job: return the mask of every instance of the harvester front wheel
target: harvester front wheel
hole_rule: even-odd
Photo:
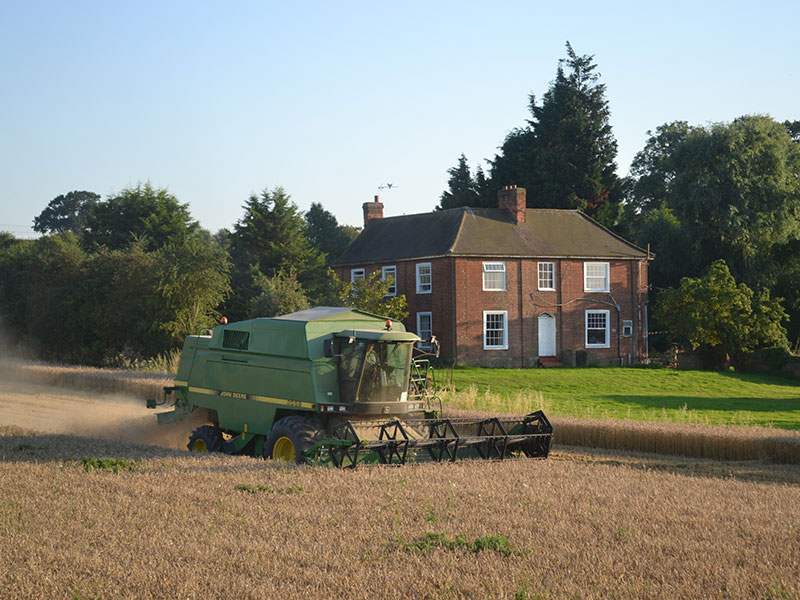
[[[318,429],[312,421],[303,417],[295,416],[289,416],[276,421],[269,433],[263,447],[263,455],[265,459],[272,459],[278,461],[294,462],[300,464],[304,462],[303,453],[306,449],[313,445],[318,435]]]
[[[191,435],[187,446],[190,452],[201,453],[222,452],[223,448],[223,438],[221,432],[215,427],[206,425],[198,428]]]

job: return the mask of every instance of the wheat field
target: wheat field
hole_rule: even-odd
[[[142,407],[143,398],[165,385],[163,378],[148,376],[116,377],[114,373],[77,373],[71,368],[41,366],[15,370],[0,374],[0,598],[63,598],[73,600],[125,598],[475,598],[520,600],[574,598],[655,598],[800,599],[800,465],[775,463],[758,440],[776,437],[775,430],[697,427],[695,440],[678,424],[631,424],[554,420],[557,445],[547,460],[470,461],[347,470],[288,466],[245,457],[190,455],[181,449],[195,423],[181,422],[153,434],[154,415]],[[689,447],[701,455],[710,448],[755,447],[756,460],[716,460],[579,448],[564,444],[583,435],[587,445],[620,444],[632,437],[662,453]],[[8,419],[30,419],[40,432],[13,426]],[[80,419],[64,419],[57,406],[76,411]],[[78,422],[92,417],[91,427],[81,429]]]
[[[2,598],[515,598],[797,598],[800,593],[800,471],[798,467],[693,461],[560,449],[548,459],[359,468],[345,471],[319,467],[288,467],[252,458],[215,455],[200,457],[164,448],[66,435],[34,433],[4,426],[0,431],[0,592]],[[104,466],[99,457],[118,458]]]

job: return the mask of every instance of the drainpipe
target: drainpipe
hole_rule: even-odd
[[[617,342],[618,362],[618,366],[623,366],[623,362],[621,350],[621,341],[622,337],[621,324],[621,308],[618,304],[616,307],[617,313],[617,336],[618,338]]]
[[[521,345],[520,352],[520,368],[525,368],[525,355],[526,351],[525,340],[525,335],[523,301],[522,276],[522,260],[521,257],[518,261],[518,305],[520,329],[520,341]]]
[[[555,281],[557,300],[557,307],[556,311],[557,317],[557,329],[556,352],[556,356],[563,359],[563,354],[564,350],[563,345],[563,298],[562,289],[563,273],[562,265],[563,259],[553,259],[558,270],[556,274],[556,268],[554,265],[554,277],[558,277]],[[538,270],[537,272],[537,287],[538,285]]]
[[[452,280],[452,302],[451,307],[452,315],[452,325],[451,329],[452,333],[452,357],[451,361],[453,366],[458,365],[459,359],[458,328],[457,330],[458,316],[458,296],[457,292],[458,286],[458,273],[457,271],[458,263],[457,259],[451,256],[449,259],[450,263],[450,269]]]
[[[645,364],[649,364],[649,337],[648,314],[648,305],[646,301],[643,305],[643,328],[645,347]]]

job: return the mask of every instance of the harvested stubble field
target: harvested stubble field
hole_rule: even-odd
[[[573,449],[560,449],[549,459],[361,468],[343,471],[318,467],[283,467],[251,458],[216,455],[200,457],[165,449],[65,435],[36,434],[4,426],[0,434],[0,598],[407,598],[797,598],[800,593],[800,473],[796,467],[680,460],[617,454],[585,454]],[[118,457],[107,464],[82,458]]]
[[[731,462],[581,450],[559,445],[549,459],[415,465],[402,468],[369,467],[347,472],[314,467],[285,467],[246,457],[192,456],[180,450],[195,423],[179,423],[177,430],[154,429],[153,414],[142,408],[143,389],[159,392],[164,380],[124,382],[126,396],[109,373],[79,375],[66,368],[51,368],[46,382],[36,376],[43,367],[0,372],[0,579],[0,598],[204,598],[234,595],[247,598],[297,597],[354,598],[800,598],[800,467],[755,461]],[[629,436],[609,422],[608,431],[580,429],[582,420],[575,418],[578,434],[607,440]],[[35,433],[7,425],[12,424],[60,433]],[[569,421],[558,421],[556,432],[569,430]],[[95,392],[69,391],[66,385],[90,388]],[[718,428],[739,431],[755,439],[749,428]],[[667,449],[670,436],[665,434],[659,449]],[[66,419],[63,407],[79,416]]]

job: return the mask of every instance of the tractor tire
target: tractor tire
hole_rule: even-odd
[[[303,452],[316,442],[320,433],[318,427],[309,419],[298,416],[288,416],[276,421],[266,438],[263,447],[263,458],[279,461],[293,462],[297,464],[304,463]]]
[[[223,440],[222,433],[214,426],[205,425],[198,428],[191,435],[187,446],[189,451],[195,453],[214,453],[223,451]]]

